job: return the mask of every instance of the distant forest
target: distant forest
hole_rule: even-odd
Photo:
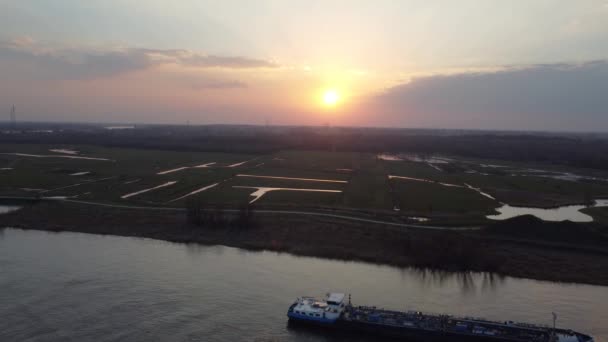
[[[467,157],[528,162],[532,161],[599,169],[608,169],[608,136],[600,134],[546,133],[405,129],[371,128],[251,126],[227,125],[195,126],[144,125],[129,129],[110,130],[98,125],[60,124],[21,124],[18,130],[11,131],[4,128],[0,134],[0,143],[86,144],[103,146],[188,151],[207,151],[237,153],[269,153],[287,149],[370,152],[410,152],[430,154],[434,153],[456,155]]]

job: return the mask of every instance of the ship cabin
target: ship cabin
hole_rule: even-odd
[[[290,320],[322,324],[332,324],[336,322],[344,310],[345,305],[344,301],[345,295],[342,293],[328,293],[325,299],[318,299],[311,297],[306,297],[298,298],[290,307],[288,311],[288,316]]]

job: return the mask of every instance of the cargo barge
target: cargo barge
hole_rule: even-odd
[[[507,321],[503,322],[491,321],[485,319],[444,315],[428,314],[416,311],[397,311],[381,309],[369,306],[356,306],[351,303],[350,298],[345,303],[345,295],[341,293],[330,293],[323,299],[308,297],[299,298],[289,307],[287,315],[291,323],[312,324],[325,327],[329,329],[342,330],[404,339],[410,341],[470,341],[521,342],[527,341],[542,342],[593,342],[593,337],[574,331],[555,327],[556,315],[553,313],[554,327]]]

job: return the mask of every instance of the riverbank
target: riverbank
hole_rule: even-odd
[[[356,260],[405,267],[411,266],[452,271],[473,271],[492,272],[503,275],[543,280],[608,285],[608,255],[602,245],[590,244],[585,241],[569,244],[562,241],[544,241],[522,234],[515,236],[504,235],[506,223],[491,233],[483,231],[464,231],[456,232],[413,229],[360,222],[351,222],[329,217],[310,217],[273,213],[254,213],[255,224],[241,227],[201,227],[188,223],[186,212],[177,211],[145,210],[85,206],[77,203],[59,202],[41,202],[4,215],[0,215],[0,226],[51,231],[64,231],[142,237],[186,243],[216,244],[256,250],[264,249],[301,255],[346,260]],[[529,231],[529,225],[524,225],[524,231]]]

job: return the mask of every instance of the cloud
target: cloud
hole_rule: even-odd
[[[228,56],[206,55],[183,49],[164,50],[152,49],[139,49],[153,60],[160,63],[172,63],[190,67],[213,68],[243,69],[252,68],[274,68],[279,66],[275,63],[270,61],[259,59],[237,56]]]
[[[246,88],[249,86],[245,83],[240,81],[229,80],[225,81],[216,80],[218,81],[209,81],[193,83],[190,87],[194,90],[213,89],[231,89]]]
[[[194,55],[186,59],[181,59],[180,62],[186,65],[198,67],[209,67],[232,68],[238,69],[247,68],[272,68],[278,66],[271,62],[263,60],[240,57],[230,57],[210,55]]]
[[[408,83],[396,86],[365,100],[365,109],[377,114],[377,119],[387,124],[395,124],[403,126],[454,127],[467,127],[523,129],[528,128],[541,129],[545,128],[578,129],[608,129],[608,97],[605,92],[608,87],[608,61],[601,60],[578,64],[544,64],[519,67],[507,67],[500,71],[490,72],[463,73],[452,75],[440,75],[417,78]],[[604,127],[593,126],[602,123]]]
[[[154,49],[132,48],[96,49],[82,47],[59,48],[45,46],[28,37],[21,37],[10,40],[0,41],[0,63],[10,63],[20,65],[26,69],[43,78],[70,79],[91,79],[111,76],[124,73],[141,70],[160,65],[171,64],[192,68],[250,69],[255,68],[270,68],[279,67],[275,63],[266,60],[244,57],[208,55],[181,49]]]

